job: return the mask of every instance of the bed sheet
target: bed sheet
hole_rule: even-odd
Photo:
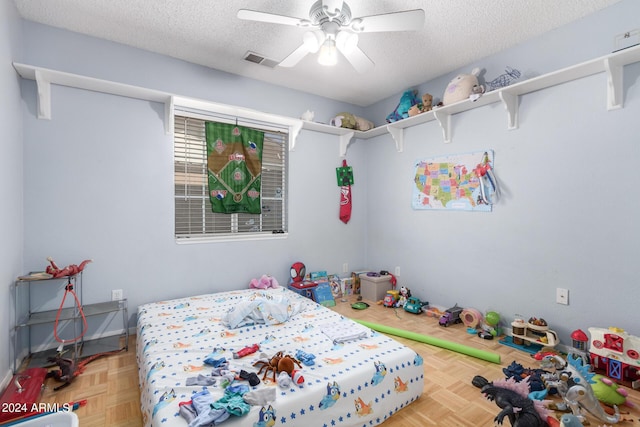
[[[424,384],[423,362],[420,355],[392,338],[369,329],[284,287],[260,290],[252,289],[224,292],[146,304],[138,307],[137,341],[136,348],[144,425],[150,426],[187,426],[189,416],[185,416],[184,403],[205,392],[213,401],[226,400],[224,380],[208,386],[200,381],[187,387],[187,379],[210,379],[215,373],[215,363],[221,360],[229,361],[229,369],[238,373],[258,373],[258,368],[252,365],[266,355],[270,357],[280,351],[295,357],[298,350],[304,352],[306,364],[302,365],[303,384],[282,387],[272,380],[270,374],[256,386],[249,386],[250,391],[266,390],[264,396],[276,396],[268,402],[256,402],[240,415],[231,415],[220,425],[264,427],[279,426],[371,426],[379,424],[420,397]],[[283,299],[300,310],[283,323],[272,325],[258,323],[235,328],[225,326],[223,319],[229,310],[256,298]],[[234,359],[232,353],[257,343],[261,349],[245,357]],[[340,337],[356,332],[355,336],[364,330],[364,337],[341,342]],[[244,380],[235,380],[233,384],[249,384]]]

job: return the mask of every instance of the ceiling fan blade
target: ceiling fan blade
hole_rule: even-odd
[[[362,74],[370,70],[375,66],[373,62],[358,46],[354,46],[348,50],[338,48],[341,52],[358,73]]]
[[[287,25],[293,26],[306,27],[310,26],[311,24],[310,20],[269,13],[245,9],[239,9],[236,16],[240,19],[254,21]]]
[[[307,44],[303,44],[301,45],[278,64],[279,66],[288,68],[293,67],[309,53],[309,49]]]
[[[411,31],[420,29],[424,26],[425,16],[424,10],[419,9],[410,10],[357,18],[354,18],[349,25],[351,29],[356,32],[375,32],[398,31]]]

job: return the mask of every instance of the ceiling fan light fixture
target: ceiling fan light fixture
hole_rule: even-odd
[[[303,43],[304,45],[310,53],[316,53],[319,49],[325,39],[325,34],[320,29],[315,31],[308,31],[304,33],[303,38]]]
[[[342,31],[337,34],[336,39],[336,43],[337,47],[343,54],[347,55],[354,51],[357,46],[358,40],[358,35],[354,33],[350,33],[345,31]]]
[[[320,48],[318,59],[318,64],[325,66],[335,66],[337,63],[337,54],[336,41],[330,38],[327,38]]]

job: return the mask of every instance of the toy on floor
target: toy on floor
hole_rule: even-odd
[[[424,306],[428,306],[429,302],[423,302],[419,299],[416,297],[412,296],[407,299],[407,301],[404,305],[404,310],[411,313],[418,314],[422,313],[423,309]]]
[[[405,338],[450,350],[494,363],[500,364],[500,354],[489,352],[472,347],[426,335],[416,333],[400,329],[361,320],[354,319],[356,322],[376,331]]]
[[[388,290],[383,300],[383,305],[386,307],[395,307],[397,303],[399,300],[399,291],[395,290]]]
[[[395,307],[404,307],[409,297],[411,297],[411,293],[410,289],[405,287],[406,286],[402,286],[399,291],[399,297],[397,302],[395,303]]]
[[[250,282],[250,288],[260,289],[277,288],[279,287],[279,283],[274,277],[267,275],[262,275],[259,279],[253,278]]]
[[[640,337],[634,336],[629,334],[623,329],[614,327],[604,328],[589,327],[588,330],[591,337],[590,342],[590,346],[588,354],[592,368],[598,373],[606,375],[621,384],[636,389],[640,389],[640,369],[638,369],[638,361],[640,358]]]
[[[627,390],[616,383],[609,378],[600,374],[595,374],[592,378],[593,382],[591,386],[596,397],[599,401],[611,407],[618,405],[625,405],[630,407],[634,407],[633,403],[627,400],[628,394]]]
[[[484,377],[477,375],[472,379],[472,384],[481,389],[481,393],[489,400],[495,402],[497,406],[502,409],[494,419],[497,424],[502,425],[505,418],[509,419],[512,427],[548,427],[547,420],[551,415],[550,411],[541,402],[532,400],[528,397],[529,389],[528,381],[525,377],[524,381],[517,382],[512,378],[504,380],[498,380],[490,382]]]
[[[446,310],[439,320],[439,325],[442,326],[447,327],[452,324],[458,323],[462,323],[460,316],[464,309],[456,304],[454,306]]]
[[[620,414],[617,406],[614,405],[614,415],[610,415],[605,412],[595,395],[591,386],[593,379],[594,373],[590,371],[590,366],[584,362],[581,356],[571,352],[567,356],[566,361],[559,356],[549,356],[549,361],[553,362],[556,372],[542,376],[547,387],[555,387],[565,403],[574,415],[579,418],[583,423],[586,419],[582,411],[586,411],[595,417],[603,421],[614,425],[620,421]]]
[[[526,378],[528,382],[530,392],[536,392],[546,390],[546,386],[543,380],[543,375],[549,373],[543,369],[531,368],[525,368],[520,364],[515,361],[513,361],[510,365],[502,370],[506,378],[513,378],[516,382],[520,382]]]
[[[531,317],[526,323],[522,318],[518,317],[511,323],[512,329],[512,336],[514,344],[523,345],[535,344],[551,348],[556,346],[559,342],[557,333],[549,328],[546,321],[541,318]]]
[[[99,353],[88,357],[76,363],[73,359],[61,357],[65,352],[58,352],[55,357],[50,357],[46,360],[50,363],[54,363],[58,366],[58,370],[52,370],[47,373],[46,378],[53,378],[56,380],[65,383],[52,389],[57,391],[70,385],[75,377],[83,373],[87,364],[101,357],[121,352],[122,348],[114,351]]]
[[[500,326],[500,315],[495,311],[487,311],[481,321],[481,330],[477,333],[480,338],[488,339],[492,339],[497,336],[501,335]]]

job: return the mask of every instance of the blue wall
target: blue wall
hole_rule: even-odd
[[[4,385],[10,375],[9,368],[13,367],[9,343],[12,335],[8,326],[15,324],[11,293],[11,286],[16,277],[22,272],[23,262],[23,159],[22,144],[23,140],[20,86],[20,80],[12,66],[12,62],[22,58],[22,37],[21,28],[22,22],[19,18],[13,2],[2,1],[0,5],[0,85],[2,96],[0,96],[0,117],[3,136],[0,142],[1,151],[0,160],[0,230],[0,292],[0,298],[4,305],[0,319],[0,324],[4,325],[0,330],[0,342],[5,343],[0,351],[0,385]]]
[[[632,222],[639,205],[633,196],[634,168],[639,152],[633,139],[638,131],[640,65],[625,67],[625,109],[605,111],[606,81],[602,74],[520,97],[520,130],[507,131],[504,109],[498,103],[454,116],[454,143],[444,146],[440,129],[434,121],[406,129],[404,152],[398,153],[389,135],[350,144],[347,161],[355,167],[354,216],[347,227],[338,220],[338,194],[334,170],[339,164],[337,137],[303,130],[290,157],[290,236],[285,240],[176,245],[173,236],[173,198],[172,139],[164,133],[163,105],[58,86],[52,86],[52,121],[36,119],[35,82],[22,80],[20,96],[13,71],[4,66],[1,85],[14,93],[0,104],[5,111],[22,100],[22,114],[8,111],[15,137],[8,147],[20,159],[24,143],[24,161],[3,160],[2,174],[9,173],[20,188],[0,184],[17,209],[0,208],[0,223],[12,236],[0,249],[15,265],[0,268],[5,283],[24,271],[43,269],[48,255],[62,264],[77,263],[86,258],[94,259],[84,274],[85,304],[110,299],[110,289],[123,289],[133,315],[138,304],[185,295],[245,287],[250,279],[266,272],[285,283],[291,263],[300,259],[310,268],[341,272],[345,261],[353,269],[401,269],[400,283],[411,288],[414,294],[440,306],[459,305],[498,310],[508,322],[516,315],[545,317],[566,343],[571,330],[593,326],[619,326],[638,336],[637,319],[621,313],[637,313],[638,289],[633,283],[640,234]],[[11,7],[7,22],[25,27],[23,34],[11,34],[11,50],[0,50],[5,62],[15,61],[295,117],[311,106],[320,121],[340,111],[352,111],[365,117],[385,116],[398,102],[390,99],[365,110],[112,43],[17,19]],[[414,160],[441,155],[488,149],[496,150],[496,171],[507,195],[491,214],[413,211],[410,204]],[[612,40],[614,35],[635,27],[621,18],[638,15],[640,2],[626,0],[604,12],[486,60],[498,74],[505,64],[543,73],[608,53],[601,44],[590,45],[589,40]],[[548,54],[549,46],[571,46],[575,40],[585,41],[578,52]],[[555,287],[570,288],[570,306],[555,305]],[[452,76],[445,76],[420,87],[435,94]],[[523,61],[540,57],[540,65]],[[24,38],[24,52],[15,51]],[[614,164],[612,170],[594,167]]]
[[[401,284],[409,287],[415,295],[438,305],[472,307],[483,312],[490,309],[500,312],[507,326],[516,316],[545,318],[564,344],[570,344],[570,332],[580,328],[617,326],[638,337],[640,289],[637,285],[640,230],[637,223],[640,201],[635,195],[636,166],[640,158],[638,139],[640,110],[640,62],[624,67],[624,109],[606,111],[607,80],[604,73],[528,94],[519,98],[519,130],[507,130],[507,118],[502,104],[494,104],[452,116],[453,143],[444,145],[440,127],[436,121],[406,129],[404,151],[398,154],[386,136],[369,142],[366,153],[368,169],[368,205],[367,262],[372,266],[401,267]],[[493,69],[496,76],[509,64],[527,76],[539,75],[609,54],[614,48],[614,36],[638,27],[640,2],[624,1],[584,19],[421,86],[421,93],[441,94],[450,79],[459,72],[468,72],[474,67]],[[496,172],[506,194],[491,214],[456,212],[413,211],[410,204],[415,160],[494,149]],[[557,287],[569,289],[569,306],[555,303]],[[389,105],[389,100],[372,107],[372,111]]]

